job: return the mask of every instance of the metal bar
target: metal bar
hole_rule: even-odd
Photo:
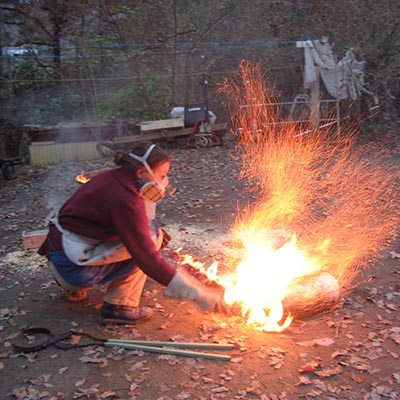
[[[234,348],[233,344],[224,344],[210,343],[182,342],[160,341],[133,340],[113,339],[108,339],[106,343],[127,344],[132,344],[161,347],[159,346],[177,347],[194,348],[207,349],[230,350]]]
[[[162,347],[148,346],[136,344],[123,343],[119,343],[107,341],[105,345],[110,347],[115,346],[121,347],[126,349],[139,350],[156,353],[166,354],[173,355],[189,357],[202,358],[224,361],[230,361],[230,356],[226,355],[210,353],[197,352],[188,350],[176,349]]]
[[[318,129],[327,127],[336,123],[336,120],[332,121],[334,122],[327,123],[319,126]],[[293,136],[296,137],[301,136],[312,132],[312,130],[309,130],[305,131],[295,135]]]
[[[289,120],[285,121],[279,121],[273,122],[263,123],[263,125],[276,125],[287,124],[287,125],[303,123],[309,123],[312,121],[310,120]],[[336,121],[335,119],[322,119],[320,121],[333,121],[337,122]]]
[[[241,105],[241,108],[255,107],[268,106],[274,106],[298,104],[310,104],[310,102],[306,101],[300,101],[296,102],[289,102],[269,103],[265,103],[249,104]],[[336,100],[328,99],[326,100],[320,100],[321,103],[332,103],[336,102]]]

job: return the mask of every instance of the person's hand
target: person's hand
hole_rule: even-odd
[[[211,311],[219,300],[220,296],[217,292],[206,287],[202,283],[186,270],[182,268],[178,268],[173,278],[165,289],[164,294],[170,297],[179,298],[185,298],[194,300],[203,311]]]
[[[172,238],[171,237],[169,233],[163,228],[161,228],[161,230],[163,237],[162,241],[161,248],[162,249],[168,246],[168,245]]]
[[[231,306],[226,303],[224,299],[224,290],[222,287],[218,288],[211,288],[205,285],[187,271],[181,268],[178,268],[177,272],[165,290],[164,294],[170,297],[181,298],[186,298],[194,300],[201,309],[206,312],[216,312],[227,315],[239,315],[240,311],[237,305],[235,304]]]
[[[208,312],[215,312],[218,308],[218,306],[223,300],[220,292],[214,289],[211,289],[203,285],[199,285],[197,288],[197,295],[194,299],[197,304],[203,311]]]

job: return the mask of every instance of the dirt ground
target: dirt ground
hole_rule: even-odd
[[[372,399],[400,399],[400,247],[387,248],[381,263],[371,266],[361,279],[365,282],[344,298],[342,307],[330,312],[295,321],[283,333],[265,333],[247,325],[242,317],[201,313],[191,301],[176,300],[165,297],[161,286],[148,279],[142,303],[155,309],[155,316],[151,321],[135,326],[104,327],[99,324],[98,315],[102,299],[102,292],[94,289],[83,303],[68,303],[47,269],[45,260],[33,250],[23,251],[21,232],[44,228],[51,209],[56,210],[78,185],[73,178],[83,170],[89,172],[113,165],[109,160],[73,162],[55,166],[37,167],[23,167],[15,181],[0,180],[0,338],[0,399],[143,399],[147,400],[222,399]],[[173,237],[170,249],[180,248],[203,261],[218,260],[236,211],[249,197],[238,179],[239,163],[232,158],[233,146],[221,146],[207,149],[170,148],[173,161],[172,182],[180,190],[172,197],[165,198],[159,208],[159,218]],[[232,343],[235,349],[218,352],[232,356],[230,361],[157,354],[114,347],[91,346],[78,349],[63,350],[52,347],[36,353],[23,354],[13,351],[12,343],[25,344],[33,342],[33,337],[24,338],[21,334],[22,329],[36,326],[48,328],[57,333],[73,329],[104,338],[223,343]],[[400,158],[400,142],[395,131],[388,142],[364,140],[361,144],[367,154],[371,151],[380,151],[396,164]],[[36,341],[43,337],[35,334]]]

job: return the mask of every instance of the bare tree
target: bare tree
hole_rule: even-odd
[[[60,79],[62,74],[61,49],[63,40],[68,34],[67,30],[71,25],[71,21],[76,15],[81,6],[80,2],[73,0],[39,0],[32,2],[21,2],[17,0],[15,3],[14,13],[16,20],[21,21],[16,40],[17,45],[33,45],[46,47],[50,48],[52,56],[52,65],[45,64],[40,60],[37,61],[45,68],[51,68],[53,71],[53,79]]]

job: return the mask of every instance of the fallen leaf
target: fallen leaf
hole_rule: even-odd
[[[294,385],[297,386],[310,385],[312,382],[310,378],[306,376],[303,375],[299,377],[299,381]]]
[[[349,353],[345,350],[340,350],[342,351],[336,351],[331,354],[331,358],[334,359],[334,358],[347,355]]]
[[[399,383],[400,385],[400,373],[394,373],[392,374],[398,385]]]
[[[0,309],[0,318],[4,318],[8,316],[9,314],[10,316],[11,310],[8,308],[2,308],[4,309]]]
[[[256,387],[252,386],[251,387],[247,387],[246,389],[246,393],[249,394],[256,394],[260,393],[260,389]]]
[[[316,339],[308,341],[301,342],[297,342],[298,345],[303,346],[312,346],[317,345],[326,347],[330,346],[335,343],[335,340],[331,338],[319,338],[321,339]]]
[[[102,399],[116,398],[117,399],[121,397],[115,392],[109,391],[107,391],[100,394],[99,398]]]
[[[308,397],[315,398],[313,397],[319,398],[320,398],[320,397],[322,393],[322,392],[323,391],[319,390],[316,389],[306,393],[306,396]]]
[[[400,253],[398,253],[394,251],[391,251],[389,252],[392,258],[392,259],[396,259],[400,258]]]
[[[130,371],[137,370],[142,370],[149,369],[146,367],[145,369],[144,367],[147,361],[139,361],[141,362],[137,362],[130,367],[129,368],[128,370]]]
[[[158,330],[159,329],[163,330],[167,328],[168,328],[169,324],[170,326],[170,321],[167,321],[163,323],[159,326]]]
[[[322,378],[326,378],[337,375],[341,374],[343,372],[343,368],[339,366],[335,367],[337,368],[330,369],[326,369],[319,371],[315,371],[314,373],[320,377]]]
[[[229,389],[224,386],[222,386],[215,388],[211,389],[211,392],[214,393],[220,393],[229,392]]]
[[[319,363],[315,361],[310,361],[299,368],[298,371],[301,373],[306,373],[313,372],[318,368],[320,367],[320,363]]]
[[[191,396],[190,393],[186,392],[182,392],[175,396],[175,399],[178,400],[183,400],[190,399]]]
[[[351,375],[352,380],[357,383],[362,383],[364,382],[364,378],[360,376],[355,376]]]
[[[80,357],[79,360],[84,363],[107,363],[107,359],[106,358],[102,358],[94,357],[82,356],[84,357]]]
[[[400,327],[394,327],[389,330],[389,335],[392,340],[397,344],[400,344]]]

